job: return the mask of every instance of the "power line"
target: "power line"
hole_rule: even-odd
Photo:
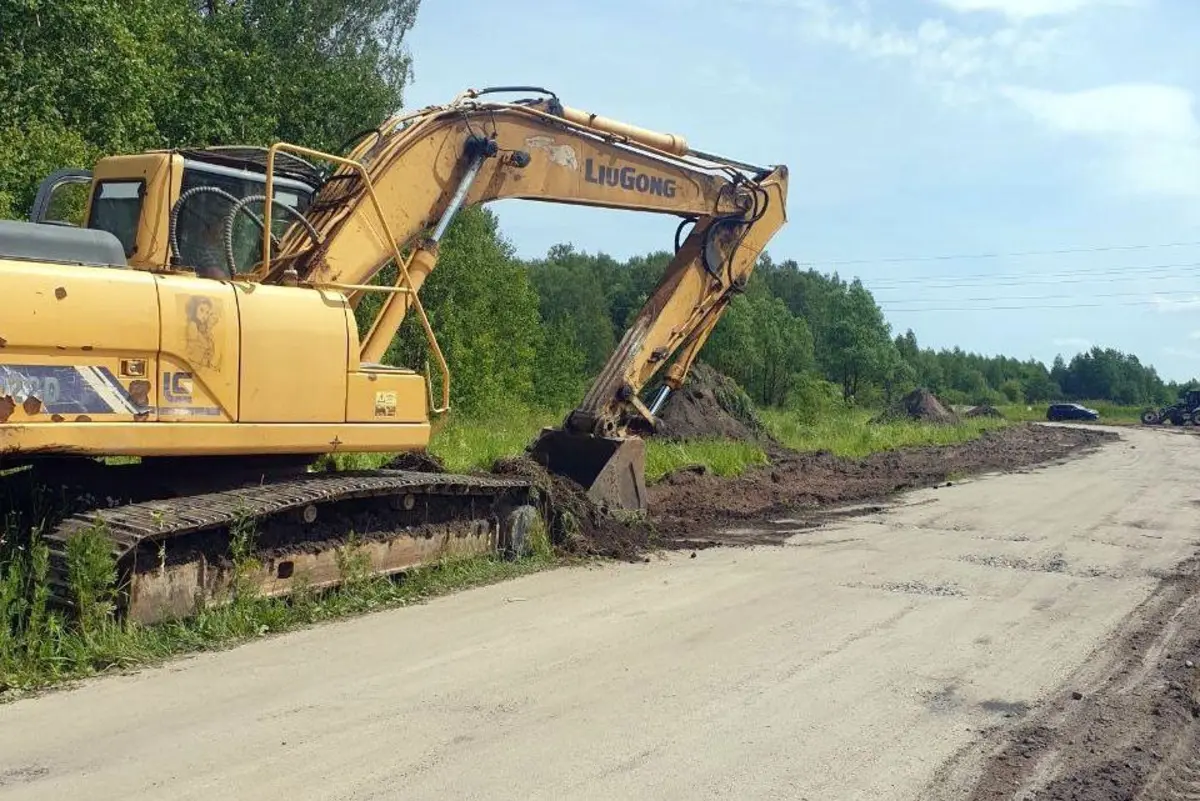
[[[1176,242],[1087,247],[1080,247],[1040,250],[963,254],[953,254],[918,256],[903,256],[863,259],[855,259],[803,262],[796,262],[801,267],[807,268],[812,267],[917,262],[988,259],[1001,258],[1017,258],[1033,256],[1076,254],[1168,248],[1200,246],[1200,241],[1182,241]]]
[[[1151,300],[1129,301],[1109,303],[1088,303],[1045,305],[1031,305],[1027,304],[960,307],[939,307],[905,308],[885,307],[881,306],[881,310],[888,313],[947,312],[970,312],[1008,310],[1092,308],[1104,307],[1150,305],[1160,304],[1160,300]],[[1197,299],[1196,308],[1200,311],[1200,293],[1188,293],[1195,295]]]
[[[1160,272],[1155,272],[1130,276],[1118,277],[1084,278],[1080,277],[1041,281],[1011,280],[988,282],[981,281],[950,283],[924,283],[918,286],[902,285],[878,287],[873,285],[866,287],[874,295],[890,292],[905,291],[912,291],[916,289],[939,290],[962,289],[976,289],[994,287],[1027,286],[1053,286],[1087,284],[1110,285],[1133,282],[1186,280],[1195,283],[1200,282],[1200,274],[1185,275]]]
[[[886,288],[890,285],[933,284],[940,282],[971,283],[969,284],[1014,281],[1024,282],[1032,278],[1081,278],[1083,282],[1089,277],[1125,276],[1132,272],[1135,277],[1172,270],[1181,270],[1200,266],[1200,261],[1177,261],[1175,263],[1138,265],[1122,267],[1105,267],[1101,270],[1065,270],[1030,272],[967,273],[967,275],[915,276],[908,276],[900,278],[880,278],[862,284],[869,289]]]
[[[1073,293],[1054,295],[999,296],[940,298],[917,298],[888,301],[896,304],[935,302],[982,302],[1028,300],[1070,299],[1080,297],[1100,298],[1145,296],[1146,292],[1118,292],[1114,293]],[[1200,292],[1194,289],[1186,290],[1158,291],[1153,294],[1159,296],[1188,295],[1200,300]]]

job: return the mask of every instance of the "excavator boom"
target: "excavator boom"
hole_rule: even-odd
[[[313,247],[308,231],[294,229],[283,241],[280,255],[272,259],[266,244],[257,275],[270,282],[289,272],[300,284],[363,286],[389,262],[403,263],[401,292],[389,293],[361,347],[361,359],[378,361],[413,305],[422,283],[436,265],[438,241],[460,206],[516,198],[674,215],[691,227],[666,271],[577,408],[571,412],[561,429],[545,430],[529,452],[545,466],[588,487],[594,499],[616,508],[644,509],[642,441],[626,437],[631,425],[646,431],[669,394],[682,384],[693,360],[733,296],[744,288],[762,249],[786,219],[787,167],[763,168],[691,150],[684,137],[650,131],[563,106],[553,94],[535,88],[547,98],[508,103],[481,99],[514,87],[468,92],[451,103],[390,122],[360,142],[318,195],[307,216],[321,243]],[[651,407],[638,396],[663,366],[678,355]],[[448,374],[442,386],[448,404]]]

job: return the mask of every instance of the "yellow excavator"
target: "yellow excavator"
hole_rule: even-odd
[[[396,115],[332,155],[281,141],[271,146],[176,149],[106,157],[87,170],[60,170],[43,181],[28,222],[0,222],[0,470],[71,471],[94,498],[49,530],[51,583],[58,600],[69,605],[67,555],[71,536],[88,527],[108,538],[120,571],[124,612],[143,622],[186,613],[222,595],[234,580],[227,553],[253,520],[254,583],[267,595],[335,584],[343,578],[342,547],[352,535],[373,573],[393,574],[444,554],[517,547],[535,521],[532,484],[519,477],[398,469],[336,472],[310,469],[315,457],[346,452],[412,453],[426,449],[434,419],[449,410],[451,373],[420,300],[421,285],[437,264],[439,243],[460,208],[508,197],[678,216],[674,258],[579,404],[558,428],[543,431],[528,452],[552,473],[571,478],[609,509],[644,509],[643,439],[734,295],[743,289],[763,248],[786,220],[787,167],[759,167],[695,150],[680,136],[651,131],[569,107],[544,88],[518,86],[465,91],[451,102]],[[400,326],[410,314],[418,317],[438,379],[427,364],[422,370],[381,363]],[[56,219],[74,191],[79,219]],[[375,310],[361,336],[356,311]]]

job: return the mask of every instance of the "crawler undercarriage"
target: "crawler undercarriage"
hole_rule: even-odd
[[[68,609],[73,606],[68,553],[73,536],[91,531],[106,539],[117,566],[118,614],[144,623],[188,615],[229,598],[235,581],[263,596],[289,595],[301,587],[320,589],[339,584],[346,578],[347,554],[355,555],[354,569],[377,575],[392,575],[448,557],[490,553],[513,555],[523,552],[530,537],[545,529],[537,490],[530,481],[518,477],[465,475],[397,469],[343,472],[314,472],[278,461],[254,471],[242,460],[213,459],[199,468],[168,460],[116,466],[93,462],[45,460],[7,477],[5,495],[11,512],[38,515],[30,500],[49,490],[49,505],[66,504],[66,515],[51,516],[42,537],[50,547],[49,575],[53,603]]]

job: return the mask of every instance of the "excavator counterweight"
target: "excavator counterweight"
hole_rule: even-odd
[[[109,536],[125,589],[125,610],[143,621],[186,612],[228,590],[227,551],[248,513],[257,527],[258,585],[266,594],[287,594],[301,579],[321,587],[338,582],[335,553],[355,533],[372,572],[390,574],[453,553],[520,550],[538,496],[528,481],[392,469],[325,473],[311,467],[317,457],[357,452],[410,453],[428,447],[434,418],[450,412],[452,373],[421,300],[421,287],[437,267],[442,237],[460,208],[511,198],[654,214],[678,219],[672,260],[578,405],[558,428],[543,431],[528,453],[552,472],[573,480],[610,511],[645,509],[645,432],[653,431],[664,400],[684,383],[690,366],[732,298],[742,291],[765,245],[786,220],[787,168],[761,167],[695,150],[681,138],[564,106],[554,94],[535,86],[466,91],[451,102],[397,115],[335,155],[280,141],[267,148],[233,146],[166,150],[103,158],[90,170],[61,169],[45,179],[28,223],[0,227],[0,287],[6,300],[0,327],[0,470],[32,465],[52,480],[67,462],[83,493],[118,499],[117,505],[80,507],[50,531],[52,583],[67,605],[66,540],[88,527]],[[426,338],[429,360],[423,368],[383,363],[399,327],[413,314]],[[142,463],[95,470],[97,457],[133,457]],[[53,208],[84,208],[79,221],[50,219]],[[83,190],[84,203],[56,203],[57,193]]]

